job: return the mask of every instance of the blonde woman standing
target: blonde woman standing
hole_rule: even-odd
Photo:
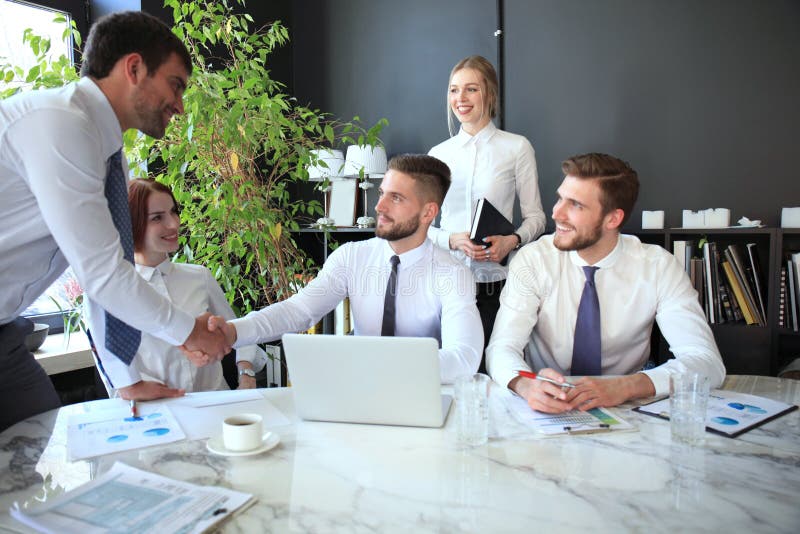
[[[499,296],[508,273],[508,267],[501,264],[511,251],[536,239],[544,231],[545,219],[539,192],[537,169],[533,147],[525,137],[498,129],[491,121],[497,115],[498,81],[494,66],[482,56],[470,56],[456,63],[450,74],[447,97],[448,126],[452,137],[430,149],[429,154],[445,162],[451,169],[452,183],[442,206],[440,227],[430,227],[428,235],[437,246],[450,250],[470,266],[477,282],[477,303],[484,329],[485,345],[489,342],[495,317],[499,308]],[[514,201],[518,197],[522,220],[513,235],[487,237],[482,244],[475,244],[468,237],[477,201],[484,197],[509,220],[513,221]],[[453,136],[453,116],[461,124],[458,132]],[[482,359],[480,370],[485,371]]]

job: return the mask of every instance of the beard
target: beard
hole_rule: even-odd
[[[134,107],[139,123],[136,128],[143,133],[156,139],[161,139],[165,133],[165,125],[163,121],[163,111],[156,106],[152,106],[147,102],[145,97],[139,91],[134,98]]]
[[[598,242],[602,236],[602,222],[585,233],[577,233],[571,240],[562,237],[557,234],[554,236],[553,243],[556,248],[563,251],[582,250],[592,246]]]
[[[419,220],[415,217],[407,220],[407,221],[400,223],[396,222],[387,228],[380,226],[376,227],[375,235],[388,241],[396,241],[413,235],[419,229]]]

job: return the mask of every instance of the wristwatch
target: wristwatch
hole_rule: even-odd
[[[522,239],[520,235],[517,233],[515,232],[511,234],[514,235],[519,240],[518,244],[514,247],[514,250],[516,250],[520,249],[523,243],[522,244]]]
[[[238,374],[238,376],[246,375],[253,378],[257,375],[256,374],[252,369],[246,368],[240,368]]]

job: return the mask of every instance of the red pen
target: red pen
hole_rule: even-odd
[[[543,381],[551,383],[560,387],[573,388],[576,386],[568,382],[564,382],[562,383],[550,378],[544,377],[528,371],[520,370],[517,375],[524,377]]]
[[[135,400],[131,399],[130,402],[131,417],[138,417],[138,412],[136,402]]]

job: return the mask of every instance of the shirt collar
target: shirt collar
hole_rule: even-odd
[[[621,253],[623,246],[623,241],[620,234],[617,234],[617,242],[613,250],[605,257],[593,264],[595,266],[601,269],[606,269],[612,267]],[[577,266],[581,267],[589,265],[575,250],[569,251],[569,256],[572,263]]]
[[[156,266],[152,267],[140,264],[136,264],[135,267],[138,273],[148,282],[152,280],[153,276],[157,270],[163,275],[169,275],[172,271],[174,267],[170,259],[168,258]]]
[[[122,147],[122,133],[119,121],[108,99],[93,79],[84,76],[77,83],[78,91],[86,97],[85,103],[100,133],[101,152],[106,160]]]
[[[423,258],[432,249],[432,243],[427,237],[420,246],[399,255],[400,261],[400,266],[407,268],[411,266]],[[384,259],[386,264],[390,265],[390,258],[396,254],[390,246],[388,241],[384,240]]]
[[[471,135],[461,128],[455,138],[460,146],[465,146],[471,142],[478,144],[482,144],[488,140],[498,131],[491,119],[488,124],[475,135]]]

